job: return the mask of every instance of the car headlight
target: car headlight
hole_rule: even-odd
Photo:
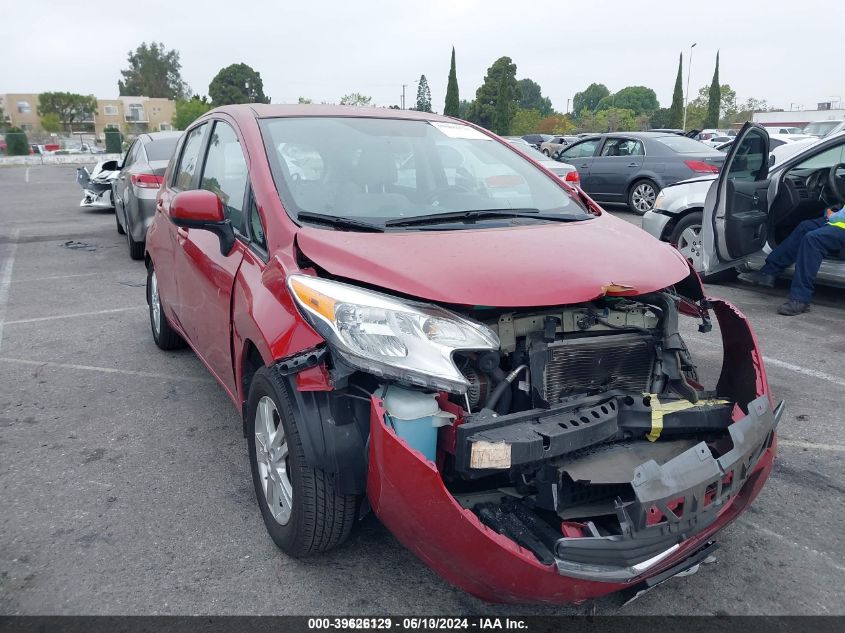
[[[665,200],[665,195],[663,191],[661,189],[661,191],[657,196],[654,203],[653,208],[656,209],[660,209],[662,208],[662,204]]]
[[[497,335],[488,328],[435,305],[411,303],[383,294],[336,282],[296,273],[288,278],[288,287],[299,309],[309,323],[347,363],[354,367],[380,377],[396,378],[417,385],[457,393],[465,393],[468,383],[451,358],[456,350],[498,350],[500,345]]]

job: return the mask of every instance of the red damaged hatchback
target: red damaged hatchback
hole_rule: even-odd
[[[774,408],[756,340],[745,317],[727,302],[705,297],[699,279],[676,250],[602,211],[594,202],[496,137],[461,121],[421,112],[317,106],[242,105],[216,109],[195,122],[182,138],[158,196],[157,213],[147,235],[148,298],[153,337],[162,350],[189,344],[242,412],[257,502],[272,540],[288,555],[305,556],[339,545],[369,507],[400,541],[448,581],[488,601],[573,603],[623,589],[636,593],[697,565],[716,547],[712,537],[752,503],[772,469],[781,404]],[[725,353],[719,384],[708,390],[698,382],[695,360],[680,334],[682,319],[710,331],[712,312],[718,321]]]

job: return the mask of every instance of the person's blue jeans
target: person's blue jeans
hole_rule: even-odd
[[[794,263],[795,269],[790,291],[789,299],[810,304],[814,289],[814,281],[824,257],[845,248],[845,229],[828,224],[825,218],[802,221],[790,235],[773,250],[767,258],[761,272],[768,275],[779,276],[783,270]]]

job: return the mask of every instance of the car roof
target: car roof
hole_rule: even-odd
[[[453,122],[457,119],[437,114],[411,110],[400,110],[388,108],[346,106],[322,104],[241,104],[235,105],[222,106],[211,111],[207,114],[226,113],[236,117],[248,116],[261,119],[268,118],[291,117],[342,117],[381,118],[449,122]]]

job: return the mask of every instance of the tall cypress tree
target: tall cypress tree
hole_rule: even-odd
[[[677,76],[674,89],[672,103],[670,107],[669,126],[676,129],[681,128],[683,124],[683,118],[684,102],[682,77],[683,63],[683,54],[681,53],[679,57],[679,64]]]
[[[420,78],[418,86],[416,105],[416,110],[426,112],[431,112],[431,95],[427,80],[424,74]]]
[[[707,116],[704,125],[707,128],[717,128],[719,124],[721,100],[721,92],[719,80],[719,52],[717,51],[716,65],[708,96]]]
[[[510,133],[510,126],[514,114],[514,110],[512,102],[514,98],[508,81],[508,77],[507,73],[502,73],[498,87],[495,107],[494,122],[494,133],[501,135],[506,135]]]
[[[460,111],[460,107],[459,90],[456,75],[455,50],[453,45],[451,57],[451,63],[445,100],[444,115],[448,116],[459,117]]]

